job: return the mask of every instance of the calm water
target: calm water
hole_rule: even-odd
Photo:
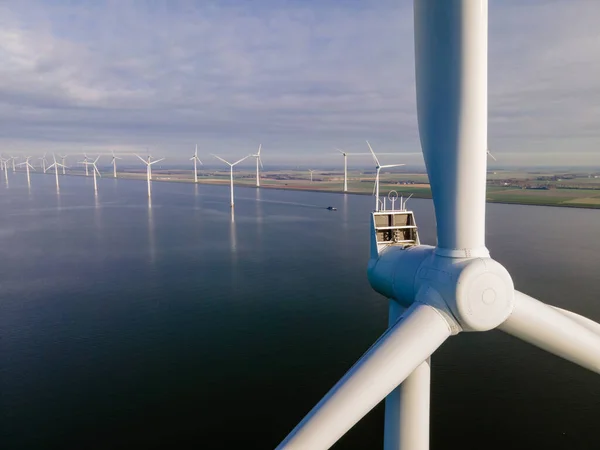
[[[53,176],[34,174],[30,191],[23,174],[15,175],[7,188],[0,179],[0,448],[6,449],[36,448],[89,449],[128,448],[176,448],[189,441],[197,448],[273,448],[383,331],[387,322],[387,301],[371,290],[366,278],[370,197],[236,188],[235,222],[230,215],[227,187],[155,183],[151,208],[141,181],[101,179],[98,199],[94,198],[91,179],[62,176],[60,196],[56,193]],[[448,341],[433,358],[432,412],[432,449],[500,449],[513,448],[584,449],[600,448],[600,377],[498,332],[481,334],[463,334]],[[580,312],[600,322],[600,211],[488,204],[488,248],[512,274],[517,288],[546,302]],[[382,448],[383,409],[379,406],[335,446],[340,449]],[[434,243],[433,209],[429,200],[411,200],[424,243]],[[324,210],[329,204],[338,207],[337,213]]]

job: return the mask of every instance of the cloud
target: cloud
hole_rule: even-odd
[[[323,154],[336,146],[363,151],[365,137],[382,150],[414,151],[419,149],[415,108],[412,3],[384,1],[292,1],[220,2],[164,1],[148,2],[96,1],[45,2],[24,0],[4,2],[0,7],[0,147],[18,150],[45,149],[133,150],[149,146],[159,155],[185,156],[197,141],[206,152],[247,153],[262,141],[266,154],[282,160]],[[548,151],[577,150],[589,162],[600,141],[597,124],[600,117],[600,32],[594,22],[600,11],[600,3],[588,1],[524,2],[495,0],[490,4],[490,145],[496,155],[541,154]]]

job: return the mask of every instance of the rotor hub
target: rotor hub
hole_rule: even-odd
[[[415,278],[416,290],[426,286],[433,288],[438,292],[456,320],[464,331],[486,331],[496,327],[505,321],[512,312],[514,301],[514,285],[508,271],[499,263],[490,258],[461,259],[440,257],[434,254],[431,258],[423,262]]]

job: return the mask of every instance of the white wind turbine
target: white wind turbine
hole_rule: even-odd
[[[31,156],[27,156],[24,162],[18,164],[18,166],[24,165],[26,169],[28,185],[29,186],[31,185],[30,180],[30,169],[31,169],[35,171],[35,169],[33,165],[28,161],[32,158]]]
[[[55,168],[55,173],[57,192],[60,190],[59,186],[58,167],[64,167],[63,164],[57,162],[55,157],[54,153],[52,154],[54,163],[52,164],[46,169],[49,170],[53,167]]]
[[[11,160],[12,164],[12,170],[14,174],[16,171],[15,164],[15,160],[19,158],[20,157],[11,156],[10,155],[8,159]]]
[[[308,169],[310,173],[310,180],[312,184],[313,181],[313,174],[315,171],[316,170]]]
[[[62,174],[65,175],[66,171],[65,173],[66,164],[65,166],[66,159],[68,155],[67,154],[63,155],[59,154],[57,155],[61,158],[62,168]]]
[[[113,177],[116,178],[117,178],[117,168],[116,161],[119,159],[123,159],[121,158],[116,156],[113,150],[112,154],[112,158],[111,163],[113,166]]]
[[[88,163],[90,159],[85,152],[84,154],[83,152],[84,158],[84,160],[80,163],[85,165],[85,171],[87,177],[89,175],[88,170]]]
[[[373,158],[376,164],[376,176],[374,188],[374,192],[376,204],[375,211],[379,211],[379,201],[380,203],[379,194],[379,188],[380,170],[383,168],[391,168],[396,167],[403,166],[406,164],[381,165],[378,159],[368,141],[367,140],[367,144],[369,148]]]
[[[336,150],[342,154],[344,158],[344,192],[347,192],[347,161],[348,153],[339,149],[336,148]]]
[[[2,168],[4,169],[5,177],[8,184],[8,174],[7,167],[9,159],[6,159],[0,158],[0,168]]]
[[[196,143],[195,151],[194,155],[189,159],[194,161],[194,182],[196,183],[198,182],[197,169],[197,163],[203,164],[199,158],[198,157],[198,152],[197,145]]]
[[[92,166],[93,170],[94,188],[95,193],[96,195],[98,191],[97,186],[97,179],[96,175],[101,176],[96,164],[100,158],[100,154],[95,160],[82,163],[86,165],[86,168],[88,165]]]
[[[230,205],[233,209],[234,205],[234,199],[233,170],[234,166],[240,163],[251,156],[252,155],[248,155],[237,161],[233,163],[231,163],[216,155],[212,154],[212,156],[229,165],[230,167],[230,187],[231,201]]]
[[[483,332],[496,328],[592,371],[600,374],[600,324],[574,313],[547,305],[514,289],[512,278],[505,268],[491,258],[485,244],[486,146],[487,136],[487,0],[440,1],[436,0],[414,0],[416,88],[420,138],[432,192],[437,224],[437,247],[415,244],[407,248],[402,245],[378,246],[377,228],[382,222],[374,219],[393,212],[373,212],[371,227],[371,258],[368,268],[369,280],[374,289],[390,299],[390,327],[280,444],[279,449],[327,449],[382,400],[386,399],[385,450],[425,450],[429,448],[430,357],[448,338],[461,332]]]
[[[42,157],[38,158],[39,160],[40,158],[42,166],[43,172],[44,173],[46,173],[47,168],[46,167],[46,155],[47,153],[45,152]]]
[[[164,158],[152,161],[152,157],[148,154],[147,159],[145,159],[140,156],[136,154],[136,155],[147,167],[147,172],[148,194],[149,198],[151,195],[151,182],[152,178],[151,167],[154,164],[164,160]]]
[[[258,152],[255,154],[251,155],[251,156],[256,158],[256,187],[260,187],[260,181],[259,162],[260,164],[261,169],[263,166],[260,154],[261,150],[262,144],[259,144]]]

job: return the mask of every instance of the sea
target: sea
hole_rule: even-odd
[[[235,210],[229,207],[229,187],[154,181],[150,202],[145,181],[100,178],[95,196],[91,177],[60,175],[58,192],[53,174],[32,174],[30,187],[25,173],[9,173],[8,183],[0,176],[0,449],[102,449],[129,448],[273,449],[386,328],[388,301],[371,289],[366,276],[369,247],[369,222],[375,199],[369,196],[235,187]],[[450,339],[432,356],[431,449],[600,449],[600,376],[560,359],[498,331],[484,333],[463,333]],[[509,270],[518,289],[549,304],[569,309],[600,322],[600,210],[494,204],[487,204],[487,245],[493,257]],[[341,439],[334,449],[377,449],[383,446],[383,408],[380,404]],[[407,206],[414,211],[422,243],[435,244],[435,219],[431,200],[411,199]]]

